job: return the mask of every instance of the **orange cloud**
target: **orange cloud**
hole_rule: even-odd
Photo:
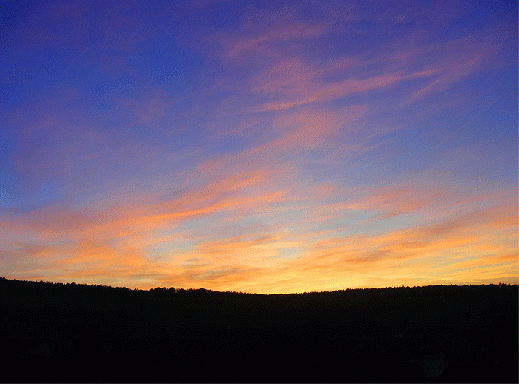
[[[262,205],[275,202],[283,196],[284,191],[257,190],[256,185],[264,180],[264,175],[259,171],[254,174],[231,175],[222,180],[212,182],[200,189],[193,188],[164,202],[159,202],[148,196],[134,196],[133,200],[127,200],[126,205],[107,206],[102,210],[79,210],[71,208],[45,208],[22,214],[5,216],[0,219],[0,227],[5,229],[6,240],[16,237],[34,238],[35,244],[30,247],[13,244],[12,239],[9,247],[1,247],[0,252],[7,254],[10,260],[3,260],[13,266],[6,269],[12,270],[17,257],[25,260],[25,272],[30,275],[53,275],[61,279],[87,277],[97,274],[104,279],[109,276],[121,278],[128,274],[143,274],[142,269],[158,275],[163,268],[169,271],[171,267],[151,262],[147,259],[146,248],[153,245],[163,244],[179,238],[174,235],[157,235],[157,231],[165,229],[171,230],[186,220],[212,215],[221,212],[231,212],[235,210],[253,210]]]
[[[272,279],[279,279],[279,287],[289,290],[297,285],[293,282],[284,286],[283,279],[289,274],[299,279],[300,286],[296,291],[301,291],[306,287],[319,286],[325,289],[338,289],[353,286],[382,286],[408,284],[428,284],[440,281],[448,282],[469,281],[476,283],[486,280],[489,274],[509,281],[517,271],[517,243],[509,244],[507,237],[492,230],[495,222],[503,223],[508,221],[503,219],[510,215],[510,208],[505,205],[476,211],[453,219],[371,236],[363,235],[340,237],[328,237],[307,242],[305,257],[289,261],[272,274]],[[516,222],[512,220],[512,225],[506,229],[516,231]],[[467,261],[456,261],[460,257],[464,257]],[[446,261],[452,266],[441,266]]]
[[[495,274],[504,281],[509,281],[517,268],[517,251],[509,247],[494,231],[492,236],[484,235],[495,222],[507,216],[508,206],[482,210],[450,220],[371,236],[327,237],[320,240],[310,240],[307,235],[300,234],[293,238],[299,240],[291,244],[282,239],[281,243],[299,246],[301,251],[297,258],[270,265],[261,265],[253,249],[261,244],[254,240],[231,239],[223,242],[215,241],[203,242],[198,245],[197,254],[204,255],[203,259],[212,261],[198,271],[196,276],[208,276],[206,270],[219,270],[221,263],[230,262],[241,267],[226,275],[225,281],[213,280],[210,286],[219,287],[220,281],[227,289],[257,292],[298,292],[316,289],[339,289],[355,286],[383,286],[428,284],[467,281],[477,283],[484,280],[489,273]],[[460,268],[441,266],[444,262],[459,263],[454,258],[462,256],[470,259],[460,264]],[[267,245],[281,250],[280,238],[261,239]],[[244,272],[247,265],[256,266],[257,270]]]
[[[134,196],[118,206],[108,206],[101,210],[79,210],[62,207],[46,208],[23,214],[2,217],[0,225],[10,242],[1,248],[3,269],[15,277],[18,270],[24,270],[25,276],[87,282],[102,281],[110,284],[133,281],[135,286],[148,287],[164,284],[187,287],[195,285],[224,290],[247,290],[251,292],[292,292],[316,289],[338,289],[354,286],[417,284],[438,281],[456,281],[461,276],[471,282],[485,277],[483,271],[495,269],[498,277],[508,279],[517,268],[516,256],[517,204],[510,203],[510,193],[492,191],[493,200],[486,192],[470,195],[439,184],[436,189],[417,181],[395,187],[382,187],[367,195],[368,190],[346,191],[328,183],[322,191],[319,184],[297,191],[300,180],[296,177],[289,189],[289,183],[276,184],[275,178],[285,174],[256,166],[252,159],[254,151],[246,150],[237,155],[219,158],[213,174],[211,163],[202,163],[198,170],[203,178],[197,178],[198,185],[186,185],[182,192],[161,198],[160,194]],[[348,218],[348,212],[361,210],[378,214],[382,220],[396,220],[400,214],[424,213],[421,225],[390,231],[383,227],[373,234],[337,236],[337,228],[312,231],[291,231],[283,222],[269,230],[243,227],[239,222],[239,217],[280,217],[291,210],[300,211],[307,221],[329,217],[333,219]],[[311,144],[332,136],[342,125],[334,122],[333,115],[321,116],[322,122],[306,110],[307,115],[295,113],[274,121],[285,134],[268,144],[274,153],[290,150],[290,144],[311,136],[308,131],[322,123],[328,129]],[[221,213],[227,213],[229,227],[218,235],[182,227],[185,222],[197,223],[202,218],[214,218],[215,226]],[[164,247],[164,256],[154,259],[149,247]],[[326,200],[342,195],[351,197],[346,201],[325,204]],[[14,236],[34,238],[31,246],[27,241],[12,242]],[[238,158],[239,168],[227,166]],[[449,264],[460,263],[461,272]],[[181,249],[176,246],[183,242],[190,244]],[[351,229],[362,222],[352,221]]]

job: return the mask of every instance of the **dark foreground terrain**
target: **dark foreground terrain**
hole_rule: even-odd
[[[159,289],[144,291],[88,285],[41,283],[0,279],[0,338],[3,352],[2,365],[3,382],[279,382],[518,382],[518,287],[509,285],[471,286],[434,286],[411,288],[366,289],[292,295],[258,295],[192,290]]]

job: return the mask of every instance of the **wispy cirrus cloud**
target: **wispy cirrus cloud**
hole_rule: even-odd
[[[366,286],[486,281],[485,274],[512,282],[517,251],[517,181],[513,169],[517,162],[514,91],[509,80],[517,57],[514,7],[496,3],[492,10],[455,3],[405,1],[380,5],[375,13],[371,2],[240,3],[212,0],[186,4],[142,4],[117,1],[97,7],[87,2],[55,2],[19,8],[2,36],[5,69],[2,113],[8,132],[1,139],[0,185],[9,185],[0,213],[0,269],[10,276],[150,287],[164,285],[258,292],[288,292]]]
[[[257,54],[273,54],[273,50],[272,46],[281,43],[289,42],[292,44],[297,41],[320,36],[324,34],[327,28],[326,24],[317,25],[313,25],[302,23],[283,23],[271,27],[267,30],[260,33],[256,36],[240,37],[228,38],[224,41],[224,45],[228,47],[224,55],[230,58],[236,59],[243,53],[248,54],[252,53]]]
[[[430,41],[427,32],[399,37],[385,49],[375,51],[368,48],[365,52],[328,59],[317,58],[295,41],[326,40],[325,33],[337,27],[330,24],[307,24],[299,17],[291,16],[293,21],[280,28],[275,26],[249,36],[233,36],[228,34],[222,37],[222,45],[229,47],[222,55],[238,64],[242,60],[240,53],[262,53],[257,57],[261,65],[251,67],[247,81],[249,92],[267,96],[276,100],[261,103],[253,107],[252,111],[281,111],[307,104],[328,102],[364,92],[389,89],[398,85],[407,89],[408,96],[404,104],[413,102],[425,95],[451,88],[457,83],[476,73],[489,69],[496,65],[496,61],[491,59],[510,43],[513,33],[506,29],[490,29],[468,36],[442,42]],[[409,19],[409,12],[394,9],[395,23]],[[280,47],[279,42],[288,40],[293,44]],[[444,19],[447,20],[457,16],[452,14]]]
[[[408,58],[423,61],[424,57],[429,57],[433,58],[428,65],[430,69],[432,77],[428,83],[409,97],[408,102],[412,102],[428,94],[441,91],[452,87],[457,83],[478,72],[493,69],[497,64],[499,67],[501,60],[494,60],[499,57],[504,46],[508,45],[515,35],[509,31],[498,31],[490,29],[484,33],[461,38],[441,44],[437,44],[425,45],[416,52],[407,52]]]
[[[200,211],[183,211],[178,207],[190,205],[180,199],[175,211],[160,217],[143,214],[149,210],[143,208],[140,216],[135,213],[124,214],[116,220],[99,221],[104,215],[96,215],[98,222],[93,226],[90,220],[78,219],[68,224],[62,223],[44,237],[46,244],[38,245],[38,240],[28,249],[23,243],[3,246],[3,268],[16,270],[20,255],[24,253],[25,267],[34,278],[44,278],[51,275],[65,280],[73,278],[79,281],[104,278],[110,283],[123,281],[132,275],[142,276],[138,284],[168,284],[188,287],[204,281],[204,286],[213,289],[252,290],[259,292],[283,291],[295,291],[318,284],[326,289],[339,289],[341,284],[362,286],[372,284],[379,268],[399,268],[400,279],[411,270],[420,271],[424,283],[437,280],[436,274],[428,279],[427,267],[449,260],[467,269],[465,279],[472,274],[471,281],[481,279],[477,268],[484,266],[491,269],[494,263],[499,262],[498,269],[515,265],[517,253],[514,234],[517,228],[517,206],[502,205],[471,212],[454,218],[445,217],[420,226],[373,234],[335,237],[332,232],[320,238],[312,238],[303,233],[274,232],[266,236],[264,231],[214,240],[212,236],[196,237],[193,232],[178,227],[179,222],[199,217]],[[194,240],[193,246],[185,249],[162,261],[151,262],[146,247],[152,244],[167,245],[179,238]],[[39,233],[40,216],[33,220],[28,213],[23,220],[2,219],[2,227],[8,223],[11,233],[18,229],[20,234]],[[160,237],[156,230],[170,228],[178,235]],[[210,205],[215,211],[225,209],[225,203]],[[46,221],[59,222],[59,216],[47,217]],[[447,274],[448,268],[443,270],[445,281],[452,277]],[[298,277],[302,272],[306,276],[303,284]],[[236,184],[232,184],[224,190],[231,191]],[[227,208],[240,204],[234,200]],[[454,273],[459,273],[459,268],[452,267]],[[253,209],[248,202],[245,209]],[[384,202],[383,198],[371,202]],[[407,275],[407,281],[414,281]],[[296,289],[296,281],[301,286]]]
[[[190,189],[175,197],[156,202],[156,198],[136,197],[125,206],[106,204],[101,211],[90,208],[43,207],[24,213],[3,215],[0,219],[0,226],[8,239],[15,236],[32,237],[36,245],[57,242],[65,244],[65,248],[73,246],[75,256],[68,262],[75,264],[79,263],[79,257],[85,262],[90,262],[97,266],[100,262],[99,255],[107,254],[107,259],[120,255],[137,252],[140,258],[144,257],[142,249],[149,245],[168,241],[167,237],[156,237],[156,230],[172,228],[187,220],[214,214],[220,212],[231,212],[237,209],[253,210],[257,206],[275,201],[282,196],[282,192],[271,192],[257,193],[253,191],[255,184],[262,181],[262,174],[254,176],[233,176],[218,183],[213,182],[201,189]],[[48,246],[61,255],[63,245]],[[33,256],[41,252],[41,248],[35,252],[28,252]],[[254,193],[244,193],[247,188]],[[107,245],[114,242],[114,246]]]
[[[308,286],[319,284],[330,289],[340,289],[341,282],[349,286],[376,286],[390,282],[384,274],[389,270],[395,280],[415,284],[432,284],[441,280],[445,282],[456,281],[460,279],[477,283],[485,280],[487,273],[496,273],[503,279],[510,282],[517,281],[513,271],[517,268],[517,243],[510,243],[506,234],[516,228],[516,215],[512,219],[514,225],[502,227],[505,233],[499,237],[487,238],[481,236],[505,217],[510,215],[508,206],[499,208],[480,211],[456,218],[413,228],[407,228],[378,235],[361,235],[345,237],[330,237],[307,244],[307,252],[303,258],[290,261],[275,275],[282,281],[284,276],[305,274]],[[452,268],[444,269],[441,265],[445,262],[452,263]],[[287,284],[288,291],[296,289],[295,284]],[[437,274],[436,265],[443,273]],[[483,245],[494,244],[489,248]],[[454,266],[459,262],[460,269]],[[474,225],[476,216],[478,224]]]
[[[426,85],[417,90],[409,97],[408,102],[414,101],[426,94],[455,86],[454,84],[475,73],[490,68],[489,59],[495,56],[500,48],[509,38],[505,35],[495,35],[493,39],[486,37],[481,41],[474,37],[460,39],[440,45],[429,46],[425,44],[410,51],[406,50],[362,61],[355,57],[336,60],[323,65],[314,65],[307,60],[303,61],[298,56],[276,62],[267,69],[250,80],[250,91],[279,98],[279,101],[264,103],[254,107],[254,111],[263,111],[282,110],[312,103],[324,103],[358,93],[388,88],[404,82],[426,81]],[[333,75],[342,80],[332,81]]]

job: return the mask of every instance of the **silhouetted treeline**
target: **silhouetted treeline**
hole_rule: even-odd
[[[69,382],[220,382],[517,382],[518,360],[518,286],[505,284],[478,286],[437,286],[363,289],[284,295],[263,295],[234,292],[217,292],[206,289],[156,288],[147,291],[98,285],[19,281],[0,278],[0,339],[4,352],[4,381]]]

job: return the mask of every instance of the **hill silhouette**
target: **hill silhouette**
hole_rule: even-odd
[[[4,357],[3,382],[370,382],[518,382],[518,286],[505,284],[478,286],[435,286],[374,289],[353,289],[341,291],[269,295],[191,289],[159,288],[148,291],[92,285],[20,281],[0,278],[0,336]]]

